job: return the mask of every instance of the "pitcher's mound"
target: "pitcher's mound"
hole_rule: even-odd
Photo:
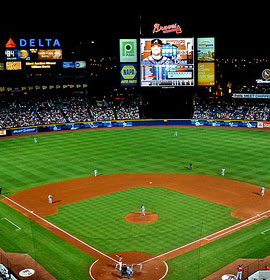
[[[129,222],[138,224],[151,223],[152,223],[158,220],[159,218],[158,214],[151,212],[145,212],[145,216],[142,215],[142,212],[138,211],[140,212],[135,212],[127,214],[125,217],[125,219]]]

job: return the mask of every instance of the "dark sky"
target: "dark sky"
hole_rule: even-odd
[[[108,49],[112,44],[116,45],[119,38],[134,38],[139,36],[140,24],[142,32],[145,37],[152,37],[153,23],[159,23],[163,25],[178,23],[183,31],[182,36],[212,36],[216,37],[217,55],[224,56],[269,56],[269,26],[268,9],[261,6],[240,6],[241,2],[234,2],[237,7],[233,7],[233,3],[201,2],[188,1],[186,5],[181,2],[171,2],[167,1],[160,4],[160,1],[150,3],[146,6],[145,2],[126,2],[115,4],[115,2],[86,2],[81,3],[76,1],[71,4],[66,2],[56,4],[48,1],[35,4],[36,10],[31,10],[12,8],[9,14],[0,18],[0,35],[3,40],[14,34],[29,34],[34,33],[46,36],[51,33],[59,34],[65,38],[65,42],[72,42],[78,39],[94,39],[101,42],[104,49]]]

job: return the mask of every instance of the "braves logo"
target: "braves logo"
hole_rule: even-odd
[[[268,80],[270,79],[270,69],[265,69],[262,73],[262,75],[263,79]]]

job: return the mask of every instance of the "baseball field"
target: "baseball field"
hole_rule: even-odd
[[[264,258],[270,254],[270,221],[268,217],[270,206],[270,137],[270,131],[263,130],[177,127],[156,127],[152,128],[138,128],[87,130],[36,135],[38,141],[34,144],[34,136],[17,137],[0,140],[1,161],[0,167],[2,194],[0,205],[0,248],[6,252],[28,254],[51,274],[34,279],[118,279],[120,274],[115,268],[118,254],[123,255],[123,262],[134,265],[134,279],[202,279],[239,258]],[[146,209],[146,218],[141,217],[140,208],[143,203]],[[264,197],[260,195],[260,186],[267,188]],[[48,204],[48,196],[51,192],[54,204]],[[221,176],[221,168],[226,168],[225,176]],[[94,169],[98,169],[98,176],[94,177]],[[190,171],[189,162],[194,166]]]

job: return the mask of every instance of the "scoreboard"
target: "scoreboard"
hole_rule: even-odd
[[[152,39],[140,39],[140,59],[141,81],[141,87],[150,87],[163,86],[167,87],[182,86],[194,86],[194,38],[158,38]]]

